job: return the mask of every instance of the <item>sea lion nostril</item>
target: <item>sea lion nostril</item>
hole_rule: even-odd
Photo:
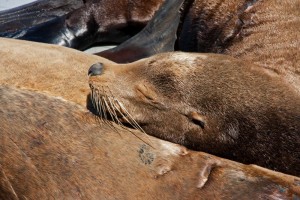
[[[103,64],[101,63],[96,63],[94,64],[89,68],[88,73],[89,76],[94,76],[101,75],[103,71]]]

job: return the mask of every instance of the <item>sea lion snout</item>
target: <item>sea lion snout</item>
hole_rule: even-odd
[[[94,76],[101,75],[103,72],[103,64],[101,63],[96,63],[94,64],[89,68],[88,73],[89,76]]]

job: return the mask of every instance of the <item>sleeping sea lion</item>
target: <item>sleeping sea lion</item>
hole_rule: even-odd
[[[131,131],[144,136],[141,132],[122,128],[108,126],[106,122],[96,121],[94,116],[83,107],[61,98],[54,97],[36,92],[0,85],[0,199],[87,199],[187,199],[238,199],[242,197],[246,199],[271,199],[275,197],[279,199],[297,199],[300,195],[300,178],[275,172],[252,165],[248,166],[200,152],[190,151],[181,146],[154,138],[151,139],[155,148],[150,148],[142,142],[131,136]]]
[[[300,94],[286,79],[271,70],[265,69],[250,63],[235,59],[229,56],[214,54],[196,54],[180,52],[176,53],[167,53],[140,60],[126,65],[106,65],[101,63],[95,64],[89,69],[90,85],[93,101],[100,117],[109,116],[105,118],[130,126],[137,124],[147,133],[166,140],[183,145],[194,150],[199,150],[244,163],[256,164],[264,167],[299,176],[300,168]]]
[[[184,147],[151,137],[151,143],[154,148],[149,147],[142,141],[132,136],[133,132],[147,142],[147,137],[142,132],[99,120],[85,109],[87,96],[89,92],[86,75],[89,63],[101,62],[106,66],[121,66],[105,59],[62,47],[52,45],[9,39],[0,39],[0,180],[0,199],[46,199],[50,197],[56,199],[95,199],[101,198],[134,199],[138,198],[149,199],[212,199],[218,197],[222,199],[238,199],[242,197],[250,199],[279,197],[277,198],[296,198],[300,196],[299,178],[286,175],[251,165],[244,165],[204,153],[186,150]]]
[[[89,66],[96,62],[102,62],[106,64],[115,64],[112,62],[99,56],[89,55],[73,49],[59,46],[5,38],[0,38],[0,85],[8,85],[35,91],[43,92],[53,96],[58,96],[86,107],[87,103],[87,96],[90,92],[87,82],[88,82],[86,72],[89,68]]]

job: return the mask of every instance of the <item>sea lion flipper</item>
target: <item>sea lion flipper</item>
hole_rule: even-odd
[[[180,13],[179,11],[183,3],[183,0],[166,0],[162,5],[158,11],[156,12],[154,16],[143,30],[133,37],[129,39],[120,45],[114,48],[104,51],[95,54],[107,58],[115,62],[120,63],[126,63],[135,61],[139,59],[148,57],[157,53],[173,51],[174,49],[175,42],[177,38],[176,34],[177,30],[180,20]]]
[[[2,11],[0,11],[0,37],[12,37],[18,35],[18,32],[25,31],[31,27],[35,27],[39,24],[52,20],[56,18],[64,15],[78,8],[83,5],[83,0],[39,0],[18,7]]]

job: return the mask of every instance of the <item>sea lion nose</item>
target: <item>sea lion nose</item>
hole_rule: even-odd
[[[103,64],[101,63],[96,63],[94,64],[89,68],[88,73],[89,76],[94,76],[101,75],[103,71]]]

